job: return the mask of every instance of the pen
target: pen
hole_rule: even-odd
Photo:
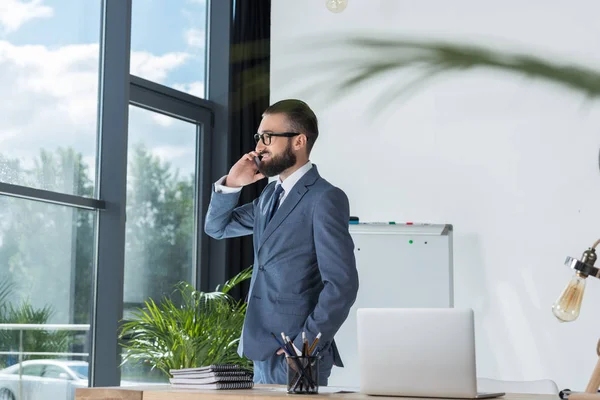
[[[302,333],[302,356],[305,357],[308,355],[308,348],[306,334],[304,330]]]
[[[288,352],[289,356],[295,355],[295,353],[293,349],[289,346],[289,342],[286,338],[286,336],[284,332],[281,332],[281,336]]]
[[[291,356],[291,353],[289,351],[290,350],[288,346],[287,348],[287,344],[288,344],[286,340],[286,337],[284,332],[281,332],[281,336],[284,344],[286,345],[286,348]]]
[[[396,225],[396,222],[394,221],[390,221],[388,222],[359,222],[356,224],[363,225]],[[412,225],[412,223],[407,223],[407,225]]]
[[[301,356],[303,354],[300,351],[291,340],[288,335],[287,337],[286,335],[286,340],[290,343],[293,348],[293,349],[297,356]]]
[[[278,344],[285,353],[287,356],[291,356],[290,355],[284,344],[281,342],[273,332],[271,332],[271,334],[275,340],[276,340]]]
[[[309,355],[313,352],[322,334],[319,332],[316,337],[309,349],[308,351]]]
[[[309,376],[313,376],[312,366],[309,359],[305,357],[310,357],[309,347],[308,342],[308,340],[304,331],[303,332],[303,344],[302,349],[304,358],[306,358],[307,365],[308,371]]]

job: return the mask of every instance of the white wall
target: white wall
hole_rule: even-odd
[[[593,0],[571,2],[541,0],[489,2],[474,0],[349,0],[348,8],[339,15],[327,11],[324,0],[274,0],[272,6],[272,101],[298,96],[310,104],[320,118],[321,135],[311,157],[325,178],[344,189],[350,198],[351,213],[366,221],[386,220],[449,223],[455,226],[455,306],[475,309],[479,376],[510,380],[552,378],[560,387],[583,391],[597,359],[595,349],[600,333],[600,315],[593,305],[600,303],[600,282],[590,277],[579,320],[563,325],[552,316],[551,306],[573,272],[563,265],[566,255],[578,256],[600,236],[600,175],[598,165],[600,142],[600,102],[587,103],[579,94],[551,84],[486,70],[447,74],[403,101],[394,102],[388,112],[375,116],[367,106],[390,86],[388,81],[346,94],[329,103],[322,97],[333,84],[339,64],[317,70],[302,65],[324,59],[335,62],[343,56],[337,51],[329,55],[316,51],[321,39],[367,32],[384,36],[394,34],[491,44],[600,67],[600,2]],[[329,81],[312,88],[317,72],[329,74]],[[392,80],[406,78],[399,73]]]

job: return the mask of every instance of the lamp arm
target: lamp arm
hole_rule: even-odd
[[[591,248],[594,249],[600,244],[600,239],[598,239],[593,245]]]

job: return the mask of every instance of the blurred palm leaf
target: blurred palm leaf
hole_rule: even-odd
[[[356,37],[352,38],[329,38],[316,37],[295,40],[306,44],[295,47],[287,56],[291,64],[288,68],[278,66],[277,74],[287,83],[297,83],[299,77],[308,76],[312,83],[303,82],[305,91],[311,94],[328,94],[328,100],[333,101],[341,95],[366,84],[373,83],[386,76],[394,78],[395,85],[387,86],[387,91],[380,97],[388,101],[402,96],[421,87],[435,77],[444,73],[477,69],[490,69],[546,81],[578,92],[590,99],[597,99],[600,95],[600,68],[557,61],[529,54],[502,50],[483,46],[448,41],[399,38]],[[249,41],[231,47],[231,63],[248,63],[249,67],[243,71],[240,80],[243,84],[239,89],[244,92],[237,106],[243,106],[255,101],[265,93],[270,77],[270,62],[268,51],[270,45],[268,41]],[[417,76],[407,82],[399,78],[399,72],[410,72]],[[323,73],[331,73],[319,82],[318,75]]]
[[[335,57],[334,61],[324,57],[303,67],[317,74],[321,71],[335,71],[335,78],[327,77],[325,87],[330,87],[328,101],[333,101],[341,95],[356,89],[360,86],[378,82],[383,78],[394,78],[391,84],[386,86],[386,91],[378,97],[376,110],[382,108],[391,101],[414,91],[435,77],[444,73],[477,69],[490,69],[546,81],[562,86],[580,93],[590,99],[597,99],[600,95],[600,69],[574,64],[566,64],[528,54],[492,49],[481,46],[438,41],[396,39],[354,38],[343,40],[334,40],[310,48],[324,50],[335,48],[336,54],[343,53],[348,57]],[[309,90],[323,93],[323,82],[316,82]],[[407,76],[414,78],[406,80]]]
[[[4,279],[0,281],[0,308],[6,307],[7,305],[8,300],[10,297],[14,292],[15,287],[14,282],[11,281],[7,279]]]
[[[236,363],[247,369],[252,369],[252,361],[238,356],[237,348],[245,316],[246,306],[244,302],[234,299],[226,293],[231,287],[251,277],[251,266],[234,277],[224,285],[223,289],[208,293],[197,291],[185,281],[177,285],[172,297],[164,297],[158,305],[151,299],[145,302],[145,308],[137,310],[131,319],[122,325],[119,336],[125,349],[123,363],[132,362],[145,362],[169,376],[169,369],[199,367],[213,364]],[[180,306],[174,302],[173,297],[180,299]]]

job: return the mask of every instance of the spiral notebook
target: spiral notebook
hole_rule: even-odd
[[[207,366],[192,368],[175,369],[171,369],[169,372],[173,375],[185,373],[199,373],[220,372],[243,371],[239,365],[233,364],[215,364]]]
[[[252,389],[254,384],[251,380],[247,382],[218,382],[210,384],[172,384],[172,388],[183,389],[194,389],[217,390],[243,389]]]
[[[233,377],[241,377],[252,376],[252,374],[243,370],[238,371],[233,371],[211,372],[190,372],[176,373],[172,373],[173,378],[210,378]]]
[[[245,375],[237,376],[219,376],[197,377],[188,377],[184,378],[178,377],[170,378],[170,383],[175,384],[208,384],[220,382],[245,382],[252,381],[253,377],[249,375]]]
[[[253,387],[253,375],[249,372],[241,369],[239,365],[229,364],[219,364],[195,368],[173,369],[169,371],[173,377],[169,379],[173,388],[192,389],[208,389],[212,390],[227,389],[248,389]]]

